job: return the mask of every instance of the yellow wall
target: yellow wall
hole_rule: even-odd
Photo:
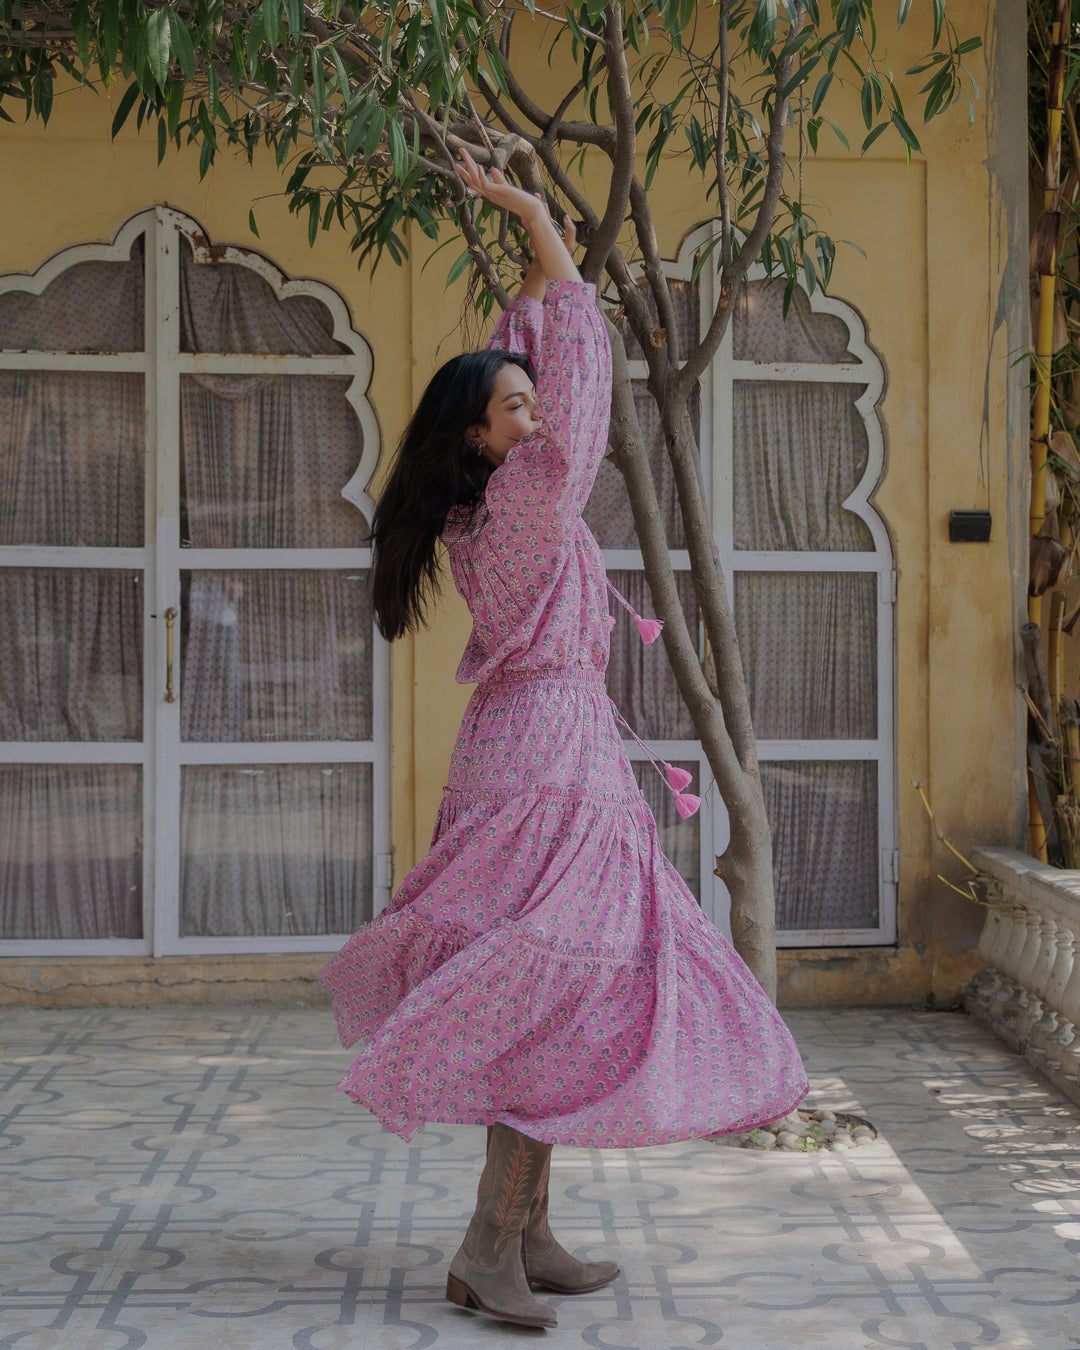
[[[1021,720],[1016,695],[1019,560],[1024,557],[1026,419],[1021,376],[1009,360],[1026,342],[1026,188],[1023,15],[1015,6],[986,18],[989,0],[964,0],[949,11],[962,33],[983,32],[989,69],[977,57],[973,65],[984,95],[971,130],[957,112],[921,131],[926,154],[908,166],[891,138],[881,138],[865,161],[831,148],[805,166],[809,192],[833,237],[857,241],[867,254],[842,248],[831,290],[860,311],[889,376],[881,411],[887,438],[887,471],[876,500],[894,540],[897,570],[897,795],[901,843],[900,944],[894,948],[781,954],[782,999],[801,1003],[952,1001],[971,966],[970,947],[982,915],[932,878],[958,869],[935,841],[911,780],[925,784],[946,832],[959,847],[1019,841],[1022,816]],[[159,169],[153,136],[128,133],[109,144],[107,98],[76,91],[59,98],[47,133],[35,126],[0,129],[0,271],[30,270],[64,246],[110,238],[127,215],[163,201],[198,219],[212,240],[257,247],[288,273],[327,281],[344,295],[376,354],[372,395],[388,453],[433,367],[457,350],[462,291],[443,292],[448,250],[421,275],[419,258],[400,270],[387,263],[374,280],[357,271],[341,235],[331,233],[306,246],[306,223],[288,215],[269,158],[254,167],[224,158],[200,183],[195,156],[171,154]],[[466,691],[450,679],[468,629],[464,607],[448,594],[430,630],[396,645],[393,658],[392,815],[396,880],[426,849]],[[708,213],[702,194],[680,161],[661,174],[655,194],[663,253],[673,258],[686,231]],[[989,546],[948,543],[948,509],[988,505],[994,513],[994,536]],[[927,36],[914,24],[886,45],[893,68],[901,69],[923,50]],[[251,239],[246,218],[255,201],[261,238]],[[860,124],[852,104],[848,123],[857,144]]]

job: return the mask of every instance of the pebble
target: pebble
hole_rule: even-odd
[[[876,1129],[862,1119],[824,1109],[813,1110],[803,1109],[790,1113],[784,1118],[748,1131],[713,1137],[714,1142],[736,1147],[809,1153],[847,1150],[874,1142],[878,1138]]]

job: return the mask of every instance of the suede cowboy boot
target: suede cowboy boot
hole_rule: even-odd
[[[527,1278],[531,1287],[565,1295],[590,1292],[612,1282],[620,1273],[619,1265],[610,1261],[582,1263],[564,1249],[551,1232],[548,1222],[550,1151],[543,1170],[540,1187],[532,1203],[524,1232],[524,1259]]]
[[[534,1298],[526,1278],[522,1252],[524,1231],[552,1146],[535,1141],[507,1126],[496,1123],[489,1132],[488,1155],[478,1188],[477,1205],[462,1244],[450,1265],[445,1297],[452,1302],[503,1320],[527,1326],[554,1327],[558,1322],[552,1309]]]

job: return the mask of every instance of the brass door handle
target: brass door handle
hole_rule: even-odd
[[[173,685],[174,647],[174,623],[178,612],[175,607],[170,607],[165,611],[166,637],[166,684],[164,698],[165,702],[172,703],[176,701],[176,696]]]

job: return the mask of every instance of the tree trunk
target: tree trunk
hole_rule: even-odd
[[[613,332],[613,384],[611,438],[617,465],[624,476],[651,596],[664,624],[664,645],[681,694],[690,713],[729,816],[730,838],[724,854],[716,859],[715,873],[726,883],[731,899],[731,924],[734,947],[774,1002],[776,994],[775,918],[771,839],[753,743],[737,754],[725,715],[742,730],[750,725],[749,702],[727,597],[710,526],[706,520],[704,538],[698,520],[694,540],[690,539],[691,521],[686,521],[693,580],[704,613],[721,616],[722,634],[714,623],[709,640],[728,657],[722,667],[722,701],[713,697],[683,616],[652,475],[635,407],[622,339]],[[679,408],[660,404],[665,426],[684,423]],[[680,498],[685,513],[686,505],[680,482]]]

